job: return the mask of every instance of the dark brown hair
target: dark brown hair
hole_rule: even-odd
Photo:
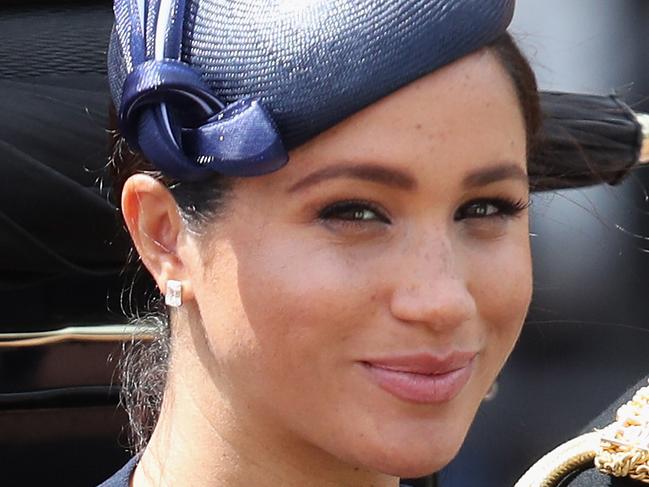
[[[130,418],[132,448],[138,453],[145,447],[157,421],[163,396],[171,347],[168,312],[157,297],[151,300],[144,318],[134,318],[138,323],[148,325],[148,330],[154,330],[154,340],[135,340],[125,355],[121,366],[122,386],[122,401]],[[124,182],[132,175],[138,173],[149,174],[169,187],[187,224],[197,232],[206,224],[216,219],[233,184],[233,179],[216,174],[206,180],[194,183],[181,183],[167,177],[155,169],[151,163],[138,154],[130,150],[116,128],[115,112],[111,109],[111,138],[110,145],[113,199],[119,205]],[[537,87],[533,71],[509,34],[505,33],[486,47],[495,53],[513,82],[525,122],[528,156],[536,149],[536,140],[540,125],[541,117]]]

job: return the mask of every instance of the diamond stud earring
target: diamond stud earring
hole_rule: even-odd
[[[168,280],[166,284],[165,301],[165,305],[172,307],[180,307],[182,304],[182,282],[175,280]]]

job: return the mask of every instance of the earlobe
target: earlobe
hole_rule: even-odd
[[[122,192],[122,210],[125,221],[137,251],[143,263],[152,275],[161,291],[166,292],[167,282],[171,280],[183,282],[184,293],[188,287],[183,281],[186,274],[185,266],[177,251],[183,228],[183,222],[174,198],[164,185],[150,176],[142,174],[132,175],[126,182]]]

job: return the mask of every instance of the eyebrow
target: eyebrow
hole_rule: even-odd
[[[500,181],[513,179],[529,184],[529,180],[528,175],[520,165],[513,163],[504,163],[499,165],[476,170],[465,177],[462,184],[466,189],[489,185]]]
[[[350,178],[364,180],[381,184],[404,190],[412,190],[416,188],[417,182],[413,176],[401,170],[389,168],[376,164],[339,164],[318,170],[314,172],[290,186],[288,190],[289,193],[295,192],[329,179],[342,178]]]
[[[376,164],[339,164],[315,171],[292,185],[288,188],[287,192],[292,193],[330,179],[343,178],[349,178],[369,181],[404,190],[414,190],[417,186],[417,182],[413,176],[401,170],[389,168]],[[476,170],[465,176],[462,183],[463,187],[469,189],[488,185],[499,181],[511,179],[517,180],[529,184],[528,175],[519,164],[511,163],[505,163],[498,165]]]

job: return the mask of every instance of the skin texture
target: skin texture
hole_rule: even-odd
[[[146,175],[130,177],[123,192],[123,212],[141,258],[164,292],[166,279],[182,280],[184,305],[172,313],[173,354],[160,420],[132,480],[134,487],[172,485],[213,486],[396,486],[398,476],[420,476],[440,469],[454,457],[483,398],[505,362],[519,334],[531,298],[531,268],[526,208],[510,216],[502,200],[527,203],[525,126],[511,81],[492,52],[482,51],[466,57],[399,90],[358,113],[291,153],[289,165],[274,174],[238,181],[224,215],[198,236],[187,230],[167,189]],[[400,399],[377,386],[362,363],[373,358],[420,351],[442,357],[453,351],[477,352],[469,380],[456,397],[431,405]],[[362,199],[359,207],[330,210],[332,203]]]

